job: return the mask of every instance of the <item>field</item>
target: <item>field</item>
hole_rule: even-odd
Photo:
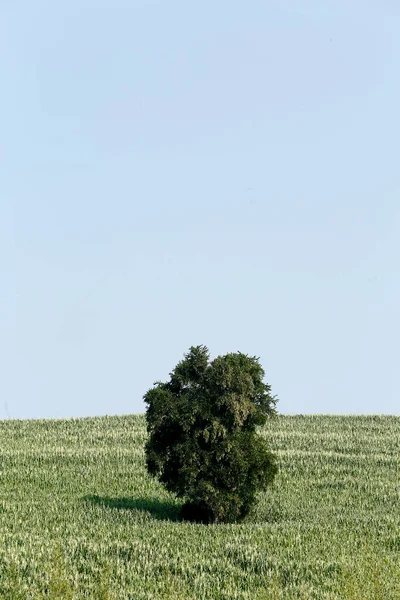
[[[34,598],[156,599],[195,600],[329,599],[400,600],[400,417],[372,416],[279,416],[262,430],[279,459],[280,471],[271,490],[261,496],[253,513],[240,525],[201,525],[178,522],[180,503],[146,474],[144,462],[145,421],[143,415],[66,420],[0,421],[0,597],[12,600]]]

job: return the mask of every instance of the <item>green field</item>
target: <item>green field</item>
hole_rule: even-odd
[[[279,459],[280,471],[271,489],[261,496],[253,513],[240,525],[201,525],[178,522],[180,503],[146,474],[144,462],[145,421],[142,415],[71,420],[0,421],[0,597],[12,600],[33,598],[198,599],[321,599],[400,600],[400,417],[378,416],[279,416],[262,430]]]

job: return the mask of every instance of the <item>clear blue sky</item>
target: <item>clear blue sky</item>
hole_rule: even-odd
[[[127,0],[3,1],[0,8],[0,241],[1,294],[0,299],[0,418],[63,417],[144,412],[143,395],[155,380],[163,380],[191,345],[206,344],[214,356],[236,350],[260,357],[282,413],[399,413],[400,268],[400,6],[397,0],[208,1],[195,2]]]

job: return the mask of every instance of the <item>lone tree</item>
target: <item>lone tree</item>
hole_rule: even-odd
[[[250,357],[240,352],[226,354],[210,362],[208,349],[204,346],[192,347],[170,374],[170,382],[157,382],[143,397],[147,405],[146,418],[149,437],[145,447],[148,472],[158,478],[168,490],[185,500],[181,515],[185,519],[206,522],[233,522],[245,517],[254,503],[256,492],[265,489],[277,472],[276,457],[269,451],[265,439],[256,433],[256,427],[264,424],[267,418],[276,414],[276,397],[270,395],[270,386],[263,382],[264,372],[257,357]]]

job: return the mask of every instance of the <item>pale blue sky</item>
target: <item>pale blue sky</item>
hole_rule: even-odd
[[[282,413],[399,413],[400,270],[400,6],[397,0],[201,1],[70,0],[66,2],[3,0],[0,10],[1,129],[0,133],[1,345],[0,417],[63,417],[144,412],[142,396],[155,380],[164,379],[190,345],[207,344],[212,356],[238,350],[260,357]]]

